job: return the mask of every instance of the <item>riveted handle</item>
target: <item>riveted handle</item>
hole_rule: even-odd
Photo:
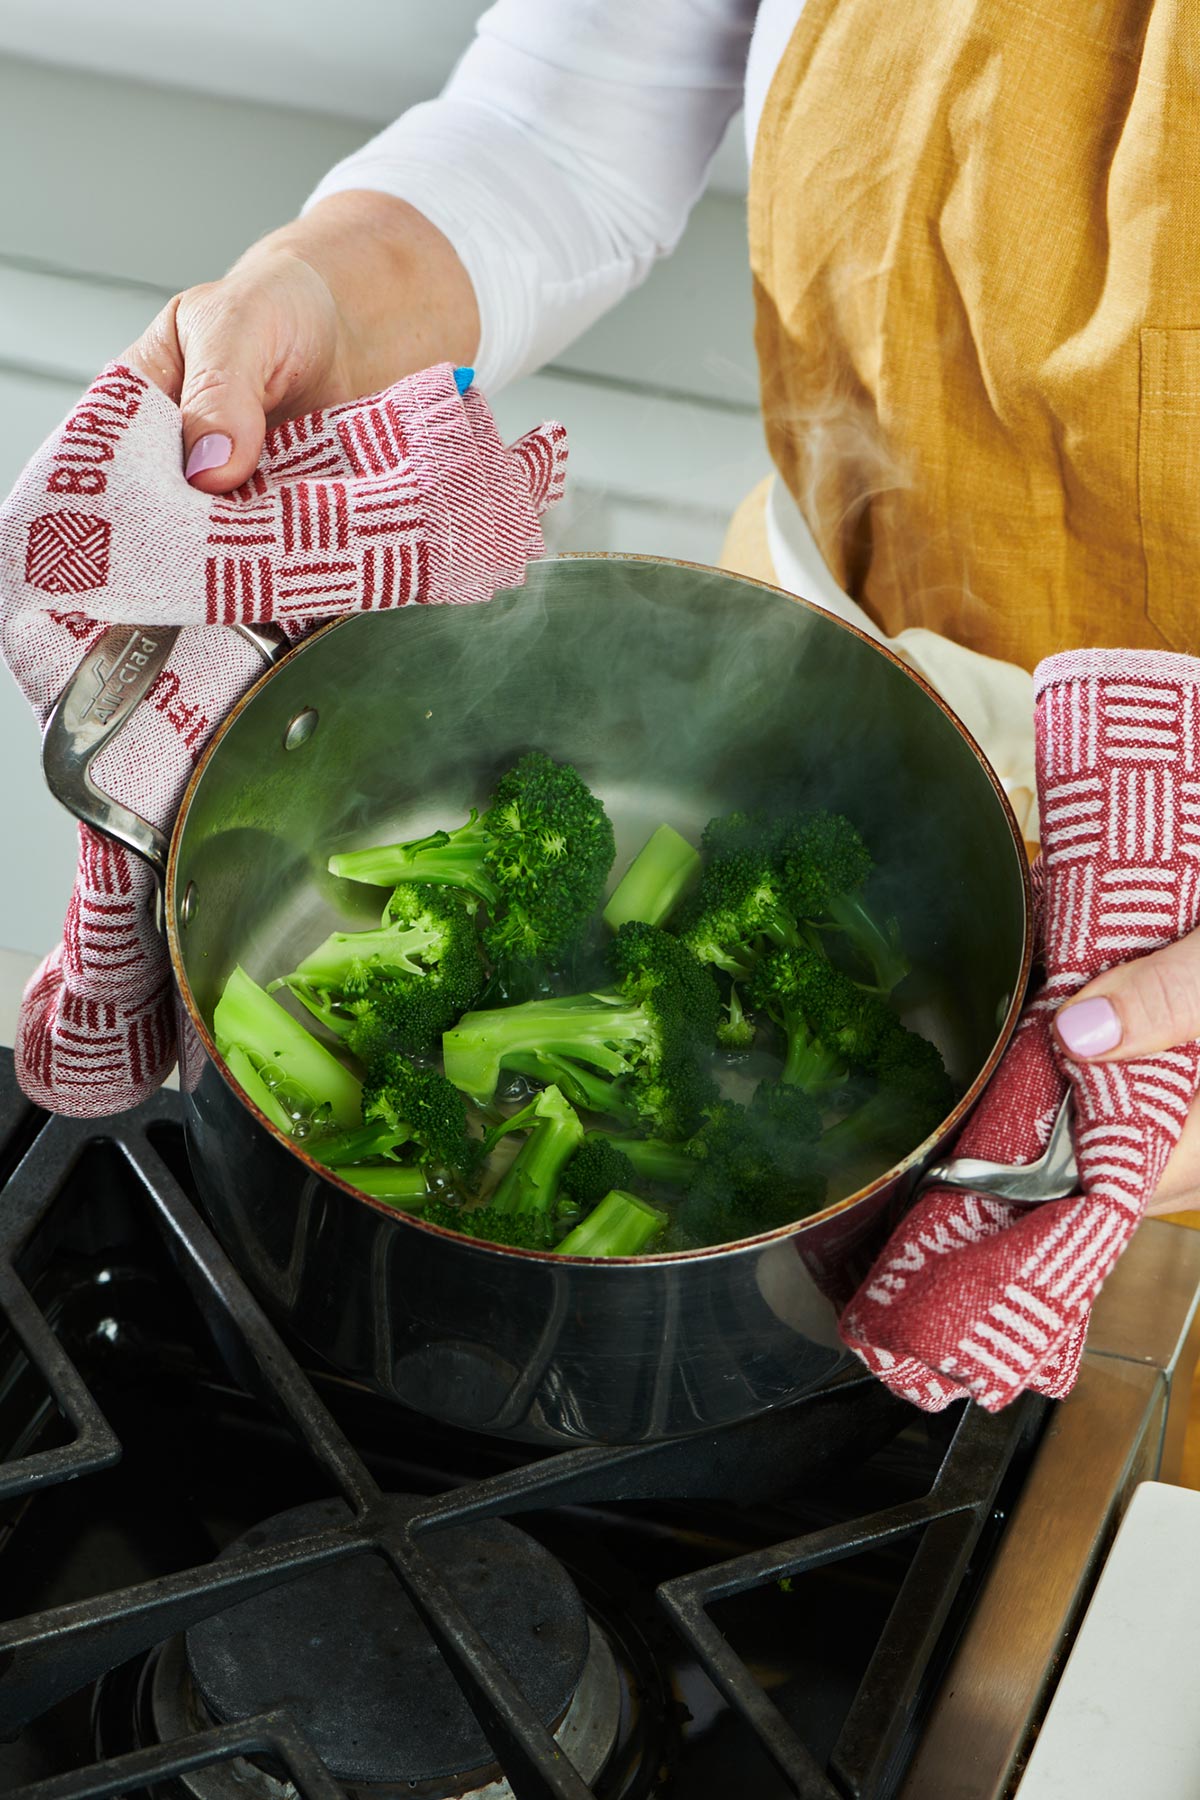
[[[168,835],[97,787],[89,770],[99,754],[123,728],[166,665],[181,627],[113,625],[103,632],[81,659],[50,714],[43,733],[42,766],[49,790],[74,816],[146,860],[162,885],[167,873]],[[279,659],[289,647],[286,638],[272,627],[234,627],[270,665]]]
[[[1079,1191],[1079,1177],[1071,1133],[1073,1112],[1072,1096],[1069,1089],[1060,1104],[1045,1151],[1034,1162],[1023,1165],[1005,1165],[983,1159],[959,1157],[928,1167],[917,1186],[914,1197],[929,1187],[938,1185],[964,1189],[1017,1204],[1032,1206],[1073,1195]]]

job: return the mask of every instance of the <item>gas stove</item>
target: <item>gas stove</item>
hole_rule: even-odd
[[[686,1442],[549,1453],[475,1436],[404,1411],[340,1377],[270,1324],[206,1227],[190,1187],[179,1100],[167,1093],[115,1121],[46,1120],[19,1097],[7,1056],[0,1068],[0,1793],[40,1800],[137,1793],[191,1800],[384,1800],[416,1795],[431,1800],[698,1800],[745,1793],[762,1800],[988,1800],[1012,1792],[1059,1662],[1134,1482],[1177,1464],[1196,1343],[1200,1235],[1157,1224],[1142,1231],[1101,1298],[1077,1392],[1058,1408],[1028,1399],[995,1418],[961,1406],[927,1419],[853,1373],[788,1408]]]

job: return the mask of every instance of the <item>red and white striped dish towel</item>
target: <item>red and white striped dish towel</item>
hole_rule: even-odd
[[[423,371],[372,397],[305,416],[269,433],[257,471],[230,496],[207,496],[184,481],[180,411],[137,371],[115,363],[104,370],[69,417],[32,458],[0,512],[0,652],[43,721],[82,655],[108,623],[185,626],[150,694],[92,768],[98,785],[168,832],[188,778],[213,729],[264,665],[230,624],[276,622],[294,639],[336,614],[417,604],[477,602],[524,580],[527,562],[544,551],[538,517],[562,492],[567,454],[564,429],[547,422],[506,448],[484,399],[474,389],[461,396],[449,363]],[[53,1111],[96,1117],[132,1107],[160,1084],[176,1059],[167,955],[152,921],[153,877],[141,861],[81,826],[79,867],[62,943],[38,968],[24,996],[15,1049],[18,1078],[29,1097]]]
[[[1094,1298],[1135,1231],[1177,1141],[1200,1080],[1200,1044],[1188,1043],[1154,1056],[1119,1062],[1077,1064],[1062,1051],[1050,1028],[1055,1010],[1095,975],[1175,941],[1200,923],[1200,661],[1186,656],[1117,650],[1064,653],[1042,663],[1035,673],[1037,766],[1042,832],[1041,952],[1046,974],[997,1072],[959,1139],[955,1153],[1019,1165],[1040,1156],[1067,1088],[1072,1092],[1080,1193],[1031,1208],[950,1189],[929,1189],[906,1216],[842,1316],[842,1337],[891,1388],[930,1412],[966,1395],[995,1411],[1028,1389],[1058,1399],[1074,1386]]]

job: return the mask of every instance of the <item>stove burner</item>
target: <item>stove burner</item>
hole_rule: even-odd
[[[375,1789],[403,1787],[406,1794],[457,1795],[487,1787],[489,1795],[507,1793],[488,1742],[453,1676],[393,1573],[379,1556],[365,1555],[318,1569],[203,1621],[186,1632],[187,1682],[178,1652],[168,1645],[154,1678],[154,1713],[163,1738],[197,1726],[178,1715],[204,1713],[220,1724],[284,1705],[337,1779]],[[611,1649],[587,1615],[570,1576],[534,1538],[501,1520],[427,1534],[422,1549],[461,1601],[470,1620],[520,1684],[529,1702],[557,1736],[585,1781],[594,1778],[609,1754],[619,1723],[620,1689]],[[226,1548],[224,1556],[349,1521],[345,1502],[333,1500],[297,1507],[266,1521]]]

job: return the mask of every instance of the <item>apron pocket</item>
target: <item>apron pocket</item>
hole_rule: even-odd
[[[1200,375],[1200,329],[1145,329],[1140,331],[1140,396],[1138,453],[1138,502],[1147,580],[1146,603],[1148,617],[1172,648],[1194,654],[1200,639],[1198,596],[1200,589]]]

